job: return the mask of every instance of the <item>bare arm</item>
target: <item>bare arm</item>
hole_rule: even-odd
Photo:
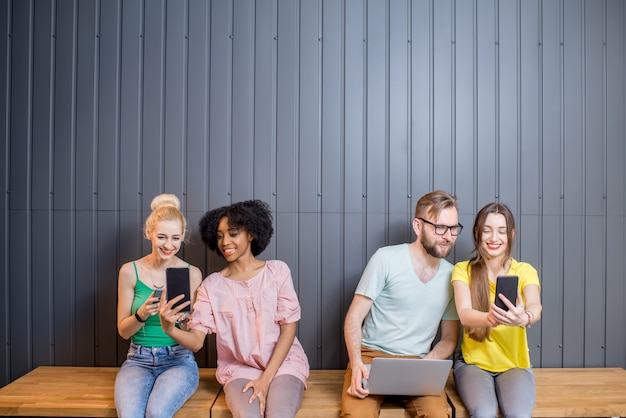
[[[529,326],[541,319],[542,307],[540,295],[539,291],[538,286],[533,284],[534,285],[528,285],[523,288],[525,303],[525,311],[530,312],[530,317],[531,315]]]
[[[455,320],[441,320],[441,337],[438,343],[433,348],[424,358],[437,359],[447,359],[453,354],[457,346],[459,331],[459,321]]]
[[[195,301],[198,287],[202,284],[202,273],[198,268],[194,266],[190,266],[190,296],[192,309]]]
[[[180,295],[166,302],[163,297],[159,310],[161,325],[165,333],[173,339],[179,344],[195,352],[199,351],[204,345],[206,334],[196,329],[188,330],[181,328],[175,326],[177,322],[182,320],[187,317],[187,313],[179,312],[185,307],[192,303],[189,301],[177,306],[176,308],[172,309],[173,304],[181,300],[184,296]]]
[[[369,312],[373,303],[371,299],[362,295],[355,294],[352,302],[347,313],[344,325],[344,334],[352,372],[351,386],[348,389],[348,394],[356,397],[363,398],[367,396],[369,392],[362,388],[362,379],[369,377],[367,369],[363,364],[361,354],[362,332],[362,325],[365,318]]]
[[[472,308],[471,298],[469,286],[465,283],[457,280],[453,281],[456,308],[462,325],[472,327],[492,327],[498,324],[491,310],[488,312],[483,312]]]
[[[134,290],[137,280],[131,263],[126,263],[120,269],[118,281],[117,323],[118,332],[121,337],[125,339],[129,339],[143,327],[144,323],[139,321],[131,311],[134,297]],[[158,299],[150,297],[138,308],[137,313],[142,319],[146,319],[150,316],[156,314],[158,310]]]

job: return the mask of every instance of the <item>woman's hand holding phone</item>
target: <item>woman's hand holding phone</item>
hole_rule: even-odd
[[[526,317],[524,305],[523,306],[521,295],[517,290],[516,295],[517,305],[514,305],[507,297],[502,294],[496,294],[496,296],[507,309],[500,308],[496,303],[492,304],[490,312],[495,318],[498,325],[515,326],[524,326],[526,323]]]
[[[184,323],[190,313],[185,310],[191,302],[187,301],[177,304],[185,298],[185,295],[181,294],[167,301],[160,306],[159,313],[163,330],[168,333],[178,324]]]

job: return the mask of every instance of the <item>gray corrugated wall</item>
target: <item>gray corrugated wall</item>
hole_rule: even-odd
[[[4,187],[1,206],[0,285],[2,289],[0,321],[0,385],[41,364],[113,366],[122,363],[128,344],[117,336],[115,315],[118,266],[150,250],[140,231],[152,197],[165,190],[180,196],[193,233],[183,256],[208,274],[222,265],[205,251],[197,232],[197,220],[209,208],[253,197],[268,201],[274,209],[276,234],[264,257],[284,259],[291,268],[303,308],[298,333],[314,368],[343,368],[347,359],[341,330],[343,318],[364,265],[378,246],[412,240],[410,222],[417,197],[439,187],[459,196],[464,231],[450,261],[467,259],[472,249],[470,229],[475,211],[487,202],[499,199],[513,208],[519,225],[515,257],[535,264],[543,282],[544,319],[530,330],[532,363],[545,367],[626,366],[625,250],[626,244],[625,104],[626,4],[621,0],[473,0],[264,0],[116,0],[0,0],[0,130],[3,139],[0,178]],[[215,365],[214,339],[199,356],[202,365]]]

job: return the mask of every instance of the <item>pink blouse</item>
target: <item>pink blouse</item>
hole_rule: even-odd
[[[264,269],[256,276],[246,281],[237,281],[229,279],[216,272],[208,276],[199,287],[192,314],[188,323],[188,328],[216,334],[217,356],[217,364],[216,379],[225,386],[231,379],[242,378],[253,380],[259,378],[269,361],[280,333],[280,325],[295,322],[300,319],[300,305],[294,288],[290,270],[286,263],[279,260],[267,260]],[[296,337],[287,356],[278,370],[276,376],[286,374],[296,376],[305,383],[309,373],[309,365],[307,357],[300,343]]]

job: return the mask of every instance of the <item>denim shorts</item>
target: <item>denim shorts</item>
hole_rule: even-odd
[[[197,389],[199,378],[198,368],[193,352],[179,345],[164,347],[147,347],[131,344],[125,361],[122,365],[116,377],[115,388],[115,401],[118,417],[172,417],[185,402]]]

